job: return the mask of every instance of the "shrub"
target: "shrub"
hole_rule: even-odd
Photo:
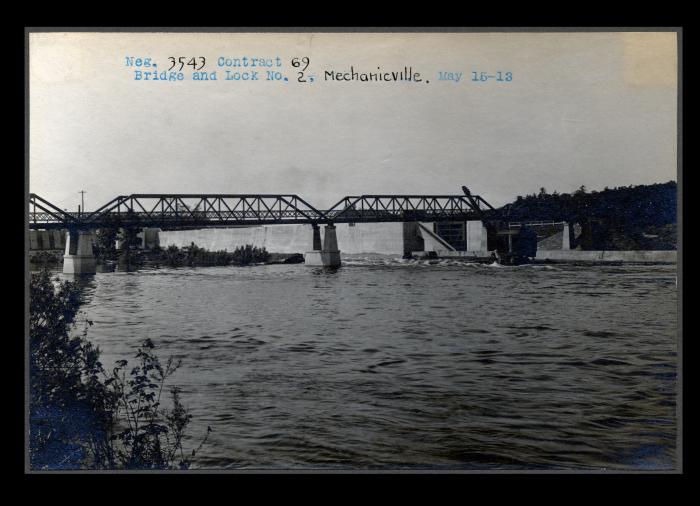
[[[246,246],[237,248],[236,249],[233,254],[233,262],[239,265],[247,265],[254,263],[266,262],[269,258],[269,254],[264,247],[260,249],[247,244]]]
[[[81,301],[80,291],[75,283],[67,282],[61,283],[55,288],[48,271],[44,270],[32,276],[30,283],[30,457],[33,467],[56,467],[69,466],[84,457],[84,448],[79,442],[98,435],[112,418],[110,394],[99,379],[103,367],[98,360],[98,350],[85,339],[86,329],[82,335],[72,336],[71,332]],[[93,323],[86,320],[86,325]]]
[[[191,416],[180,400],[180,389],[176,387],[170,388],[172,407],[168,409],[161,407],[161,399],[166,379],[174,373],[181,364],[181,361],[174,362],[172,356],[163,367],[153,351],[155,347],[150,339],[146,339],[137,353],[138,364],[130,370],[127,377],[126,368],[128,363],[125,359],[118,362],[110,377],[103,382],[110,387],[116,401],[116,419],[126,424],[122,431],[113,433],[109,438],[109,445],[105,453],[109,468],[116,462],[119,467],[129,469],[188,469],[192,458],[198,450],[192,450],[191,454],[185,455],[183,443],[186,428],[190,422]],[[207,440],[206,435],[199,447]]]
[[[95,243],[93,247],[93,253],[98,261],[102,261],[109,260],[113,261],[117,259],[118,255],[116,248],[116,240],[120,237],[118,220],[110,214],[106,214],[104,226],[98,229],[95,234]]]
[[[164,368],[154,352],[155,346],[150,339],[144,340],[136,355],[137,365],[126,373],[127,361],[121,360],[109,375],[99,360],[99,350],[87,340],[87,330],[93,323],[86,318],[82,333],[73,335],[81,301],[81,293],[76,283],[52,281],[48,270],[32,275],[30,287],[30,466],[34,469],[187,469],[190,465],[191,459],[207,440],[206,435],[197,449],[186,455],[183,446],[184,433],[192,417],[180,401],[180,389],[170,388],[172,407],[168,409],[161,406],[161,397],[166,381],[181,364],[169,358]]]
[[[39,251],[30,257],[30,263],[35,264],[55,264],[61,262],[61,254],[56,252],[46,251]]]
[[[248,245],[236,248],[233,253],[222,250],[212,252],[191,243],[190,246],[186,246],[181,249],[174,245],[170,245],[166,249],[162,249],[155,253],[158,260],[164,264],[171,267],[176,267],[187,266],[191,267],[210,266],[219,266],[236,265],[240,266],[266,262],[270,259],[270,255],[265,248],[259,248]]]

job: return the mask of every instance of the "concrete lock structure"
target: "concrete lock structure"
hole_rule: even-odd
[[[537,250],[547,251],[554,250],[569,250],[574,249],[575,244],[581,233],[579,224],[577,233],[577,224],[565,222],[542,222],[540,223],[531,223],[527,226],[537,233]]]
[[[487,230],[484,226],[482,221],[466,221],[466,235],[467,251],[485,252],[484,253],[488,252]]]
[[[336,229],[334,225],[330,224],[325,226],[323,243],[321,245],[320,230],[318,225],[313,224],[313,251],[306,252],[304,256],[305,264],[309,266],[340,267],[341,263],[337,240]]]
[[[64,237],[67,231],[63,230],[30,230],[29,235],[30,251],[47,250],[61,250],[65,248]]]
[[[425,240],[421,233],[421,224],[417,222],[402,222],[403,255],[404,259],[412,257],[413,252],[424,251],[425,247]]]
[[[570,230],[570,226],[569,223],[565,222],[563,223],[562,240],[562,250],[570,250],[571,248]]]
[[[92,244],[92,234],[88,231],[69,231],[66,234],[66,247],[64,256],[63,269],[63,274],[96,274],[96,261],[93,253]]]

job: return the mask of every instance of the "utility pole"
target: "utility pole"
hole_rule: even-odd
[[[83,190],[79,191],[79,192],[81,195],[81,208],[82,212],[85,212],[84,199],[84,194],[87,192]]]

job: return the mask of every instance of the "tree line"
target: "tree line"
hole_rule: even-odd
[[[503,217],[509,221],[565,221],[579,224],[584,227],[588,249],[676,249],[677,195],[677,185],[675,181],[665,183],[612,188],[606,188],[601,191],[588,191],[584,185],[572,193],[548,193],[544,187],[537,193],[517,197],[515,201],[500,208]]]

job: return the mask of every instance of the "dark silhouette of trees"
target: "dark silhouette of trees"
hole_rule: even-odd
[[[589,243],[591,249],[676,249],[676,225],[677,187],[676,182],[671,181],[666,183],[615,188],[607,188],[599,192],[589,192],[583,185],[572,194],[562,193],[545,194],[542,187],[538,196],[518,196],[514,202],[501,208],[510,221],[565,221],[580,224],[590,232]]]

